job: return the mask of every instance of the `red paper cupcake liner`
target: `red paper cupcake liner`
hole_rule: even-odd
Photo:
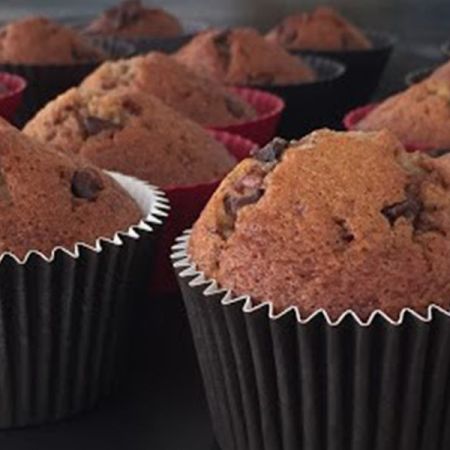
[[[214,130],[223,131],[241,136],[250,140],[262,146],[269,142],[275,135],[277,131],[285,105],[284,100],[277,96],[260,90],[247,88],[231,88],[232,91],[252,106],[253,106],[259,116],[255,119],[238,124],[221,127],[217,126],[208,127]]]
[[[0,72],[0,84],[6,87],[7,91],[3,94],[0,95],[0,116],[10,121],[14,116],[18,108],[22,102],[23,94],[26,88],[27,84],[26,80],[22,77],[5,72]]]
[[[152,295],[166,296],[178,293],[178,286],[170,262],[170,249],[175,238],[186,228],[193,224],[209,199],[218,186],[221,180],[215,180],[208,183],[180,187],[174,186],[164,189],[171,206],[171,212],[160,238],[157,243],[154,271],[150,283]],[[238,161],[246,158],[252,149],[256,147],[255,143],[240,136],[220,131],[211,131],[214,137],[221,142]]]
[[[357,124],[363,119],[372,111],[377,107],[377,104],[371,104],[356,108],[352,110],[346,114],[343,120],[343,124],[345,128],[350,131],[356,130]],[[403,142],[405,149],[410,152],[419,151],[426,152],[432,150],[433,148],[423,143]]]

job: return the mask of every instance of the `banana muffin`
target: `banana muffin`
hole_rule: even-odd
[[[371,48],[372,45],[363,32],[343,17],[331,7],[319,7],[309,13],[303,12],[286,17],[283,21],[268,33],[266,37],[269,42],[277,43],[290,50],[310,50],[331,51],[354,50],[365,50]]]
[[[126,38],[156,37],[161,38],[173,37],[181,34],[183,31],[182,27],[178,19],[163,9],[155,8],[147,8],[138,0],[126,0],[115,6],[106,10],[97,18],[92,21],[86,29],[87,33],[118,36]]]
[[[429,148],[450,148],[450,82],[442,79],[429,79],[412,86],[406,90],[388,98],[379,105],[364,118],[355,125],[355,129],[369,131],[387,129],[396,135],[401,141],[410,146],[415,144]]]
[[[62,153],[47,145],[43,145],[30,138],[0,119],[0,253],[10,252],[22,259],[31,250],[39,251],[49,256],[55,247],[61,246],[72,251],[75,243],[94,244],[99,237],[111,238],[119,231],[127,231],[130,226],[138,224],[143,215],[137,205],[114,180],[85,160],[75,155]]]
[[[72,64],[100,61],[106,58],[104,52],[91,45],[88,41],[72,29],[43,17],[32,16],[8,24],[0,29],[0,63],[23,64],[33,65]]]
[[[270,43],[254,29],[248,28],[236,28],[227,30],[211,30],[201,33],[195,37],[175,54],[176,59],[197,72],[204,73],[221,82],[231,85],[289,85],[312,81],[316,78],[313,70],[297,56],[291,55],[277,43]]]
[[[117,90],[111,93],[104,91],[93,91],[73,88],[45,106],[24,128],[25,133],[42,142],[54,145],[60,149],[81,155],[99,167],[137,177],[163,187],[189,185],[210,182],[222,176],[232,168],[236,161],[221,144],[210,136],[202,127],[177,113],[153,96],[132,90]]]
[[[215,125],[226,126],[241,123],[256,118],[256,112],[253,107],[227,89],[219,83],[194,72],[185,67],[170,56],[157,52],[152,52],[144,56],[135,57],[131,59],[105,63],[84,80],[82,87],[110,92],[117,88],[128,87],[135,87],[146,93],[152,94],[171,107],[203,126]]]
[[[322,308],[334,319],[349,309],[365,319],[377,308],[394,318],[406,306],[423,313],[432,302],[448,308],[450,303],[450,160],[448,155],[434,159],[422,153],[407,153],[395,136],[386,131],[368,133],[319,130],[298,141],[287,142],[277,139],[241,163],[227,176],[211,199],[193,228],[189,246],[189,253],[194,264],[210,278],[215,279],[221,287],[231,289],[236,296],[249,294],[255,302],[270,301],[278,313],[296,305],[304,318]]]

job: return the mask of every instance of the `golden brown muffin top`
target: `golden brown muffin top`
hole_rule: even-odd
[[[114,180],[85,160],[74,155],[64,154],[36,142],[2,120],[0,124],[0,253],[11,252],[19,258],[23,258],[31,250],[39,251],[49,256],[55,247],[60,246],[72,251],[75,243],[81,242],[92,245],[99,237],[112,238],[118,231],[127,231],[131,225],[137,225],[143,216],[137,205]]]
[[[312,81],[316,79],[313,70],[297,56],[290,55],[278,44],[269,42],[255,30],[250,28],[236,28],[227,30],[210,30],[199,34],[175,54],[176,59],[190,68],[199,72],[208,74],[210,77],[230,85],[286,85]]]
[[[403,142],[410,146],[414,144],[431,148],[450,148],[450,81],[429,79],[412,86],[406,90],[388,98],[379,105],[356,125],[356,129],[367,131],[386,129],[392,132]]]
[[[175,185],[179,186],[210,182],[221,177],[233,167],[236,161],[222,145],[214,139],[200,126],[179,114],[151,95],[131,90],[116,90],[111,93],[73,88],[46,105],[24,128],[25,133],[45,143],[52,144],[62,150],[78,153],[99,167],[105,169],[124,173],[163,187]]]
[[[183,31],[182,27],[178,19],[163,9],[155,8],[147,8],[138,0],[125,0],[117,5],[104,11],[100,16],[92,21],[86,29],[86,32],[95,34],[112,35],[128,38],[147,37],[154,37],[165,38],[180,35]]]
[[[256,118],[256,112],[253,107],[219,83],[196,73],[190,70],[171,57],[162,53],[152,52],[144,56],[136,57],[131,59],[105,63],[84,80],[81,86],[92,89],[110,91],[117,88],[134,87],[157,97],[169,106],[196,122],[204,126],[213,125],[225,126],[240,123]]]
[[[8,24],[0,29],[0,62],[5,63],[39,65],[70,64],[93,62],[103,60],[106,56],[103,52],[92,45],[74,30],[46,18],[32,16]]]
[[[278,139],[261,150],[251,159],[244,160],[227,176],[211,199],[193,228],[188,252],[199,269],[236,295],[250,295],[255,302],[270,301],[277,313],[296,305],[304,318],[322,307],[334,320],[349,308],[365,319],[377,308],[394,317],[406,306],[423,313],[432,302],[449,308],[450,302],[450,155],[434,159],[424,154],[406,153],[400,142],[387,131],[371,133],[319,130],[298,141],[289,143]]]
[[[328,51],[351,50],[362,50],[371,48],[372,45],[363,32],[347,20],[335,10],[329,7],[319,7],[309,13],[305,12],[294,14],[285,18],[282,22],[269,32],[266,37],[268,41],[277,43],[290,50],[319,50]]]

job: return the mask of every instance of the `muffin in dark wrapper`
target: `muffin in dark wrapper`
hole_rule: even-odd
[[[0,374],[0,428],[38,424],[64,418],[91,407],[116,386],[124,363],[129,313],[133,311],[135,297],[147,287],[154,235],[167,213],[167,202],[161,192],[135,179],[117,174],[106,174],[82,160],[42,147],[2,122],[0,131],[1,149],[1,192],[0,321],[0,358],[3,362]]]
[[[408,155],[391,135],[382,134],[318,132],[291,146],[280,141],[237,166],[217,190],[191,233],[184,234],[174,247],[172,257],[189,316],[218,442],[222,449],[326,449],[444,449],[449,444],[447,394],[450,379],[448,350],[450,331],[448,280],[450,272],[439,263],[445,254],[436,249],[448,246],[447,238],[437,231],[450,212],[446,194],[439,190],[438,174],[447,180],[449,169],[447,157],[433,159],[423,155]],[[408,194],[408,208],[399,200],[394,210],[385,201]],[[286,172],[295,173],[296,189],[285,191],[290,182]],[[322,164],[330,164],[330,172],[320,177],[315,170]],[[205,224],[218,223],[209,236],[201,232]],[[433,196],[440,219],[428,207]],[[404,183],[409,194],[396,190]],[[343,156],[338,168],[333,158]],[[265,174],[262,182],[257,182],[262,170]],[[353,181],[344,174],[353,171]],[[280,218],[278,207],[285,212]],[[381,169],[382,179],[375,174]]]

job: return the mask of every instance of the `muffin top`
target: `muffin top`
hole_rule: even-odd
[[[97,18],[90,23],[86,29],[88,33],[119,36],[127,38],[154,37],[165,38],[180,35],[183,31],[182,27],[177,18],[162,9],[145,7],[139,0],[126,0],[115,6],[106,10]]]
[[[123,90],[116,90],[112,93],[73,88],[46,105],[24,128],[25,133],[43,142],[55,145],[60,149],[80,154],[99,167],[137,177],[160,186],[187,185],[209,182],[221,177],[231,169],[236,162],[226,149],[197,124],[182,116],[151,95],[129,89]]]
[[[436,70],[434,70],[430,77],[431,79],[440,80],[450,81],[450,61],[449,61],[444,64],[440,65]]]
[[[212,78],[231,85],[286,85],[312,81],[315,77],[311,68],[298,57],[289,54],[278,44],[269,42],[255,30],[250,28],[236,28],[227,30],[211,30],[201,33],[195,37],[175,54],[177,60],[196,71],[207,74]]]
[[[394,133],[402,142],[413,146],[414,144],[431,148],[450,148],[450,81],[429,79],[412,86],[406,90],[388,98],[379,105],[357,124],[355,129],[369,131],[374,130],[387,129]]]
[[[50,147],[39,144],[5,122],[0,120],[0,253],[11,252],[19,258],[23,258],[31,250],[40,251],[48,257],[56,246],[61,246],[72,251],[75,243],[81,242],[92,245],[100,237],[111,238],[119,231],[127,231],[130,226],[138,224],[143,215],[137,205],[115,181],[85,160],[74,155],[60,153]]]
[[[349,308],[365,319],[377,308],[394,317],[406,306],[423,313],[431,302],[448,308],[450,300],[450,156],[433,159],[425,154],[406,153],[400,142],[387,131],[368,133],[319,130],[298,141],[289,143],[278,139],[256,153],[252,159],[244,160],[227,176],[209,202],[193,229],[189,245],[189,254],[199,269],[236,295],[250,294],[255,302],[270,301],[277,313],[296,305],[303,318],[322,308],[335,320]]]
[[[46,18],[33,16],[10,23],[0,29],[0,62],[4,63],[41,65],[62,64],[72,64],[99,61],[105,59],[106,55],[100,50],[93,46],[74,30]]]
[[[268,41],[277,43],[290,50],[317,50],[328,51],[351,50],[362,50],[371,48],[372,44],[360,30],[343,17],[336,11],[329,7],[319,7],[309,13],[303,12],[286,17],[283,21],[269,32],[266,37]]]
[[[155,96],[174,109],[198,123],[205,126],[212,125],[226,126],[247,121],[256,117],[256,111],[238,96],[231,92],[219,83],[194,72],[184,66],[171,57],[162,53],[152,52],[145,56],[141,56],[130,59],[113,62],[106,62],[84,80],[82,86],[86,88],[104,90],[110,92],[117,88],[134,87]]]

